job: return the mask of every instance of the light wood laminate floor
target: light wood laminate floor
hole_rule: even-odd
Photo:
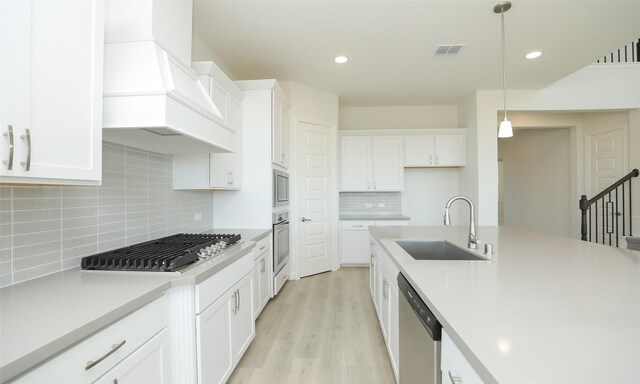
[[[269,302],[257,320],[255,338],[228,381],[232,384],[246,383],[267,384],[276,383],[379,384],[391,384],[396,383],[369,291],[369,268],[343,268],[335,272],[329,272],[286,283],[281,293]]]

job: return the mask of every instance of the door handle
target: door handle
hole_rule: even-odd
[[[21,138],[26,141],[27,145],[27,151],[28,149],[27,155],[26,162],[21,162],[21,163],[25,168],[26,171],[30,171],[31,159],[32,148],[30,131],[27,127],[25,130],[26,135],[21,135]]]
[[[13,127],[12,125],[8,125],[8,132],[4,132],[2,136],[8,137],[9,143],[9,156],[8,161],[4,161],[4,162],[7,166],[7,170],[12,170],[14,154],[14,140]]]
[[[309,222],[313,220],[309,219],[308,219],[304,217],[302,217],[301,220],[303,222]]]

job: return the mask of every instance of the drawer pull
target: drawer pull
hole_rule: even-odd
[[[96,360],[94,361],[89,361],[86,363],[85,370],[86,371],[92,368],[107,358],[114,353],[123,346],[125,345],[126,341],[126,339],[124,340],[118,344],[113,344],[111,350]]]
[[[462,378],[458,376],[454,376],[449,369],[448,373],[449,377],[451,383],[454,384],[462,383]]]
[[[364,226],[365,225],[360,224],[362,225],[352,225],[352,227],[356,228],[360,228]]]
[[[259,250],[262,250],[266,248],[266,245],[264,245],[260,247]]]

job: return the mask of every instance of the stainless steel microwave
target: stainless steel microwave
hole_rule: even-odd
[[[289,204],[289,176],[287,173],[274,169],[273,172],[273,207],[287,207]]]

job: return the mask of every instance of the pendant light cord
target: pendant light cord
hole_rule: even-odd
[[[506,63],[505,40],[505,32],[504,11],[501,12],[502,30],[502,47],[503,69],[503,88],[504,116],[504,120],[507,120],[507,113],[506,90]]]

